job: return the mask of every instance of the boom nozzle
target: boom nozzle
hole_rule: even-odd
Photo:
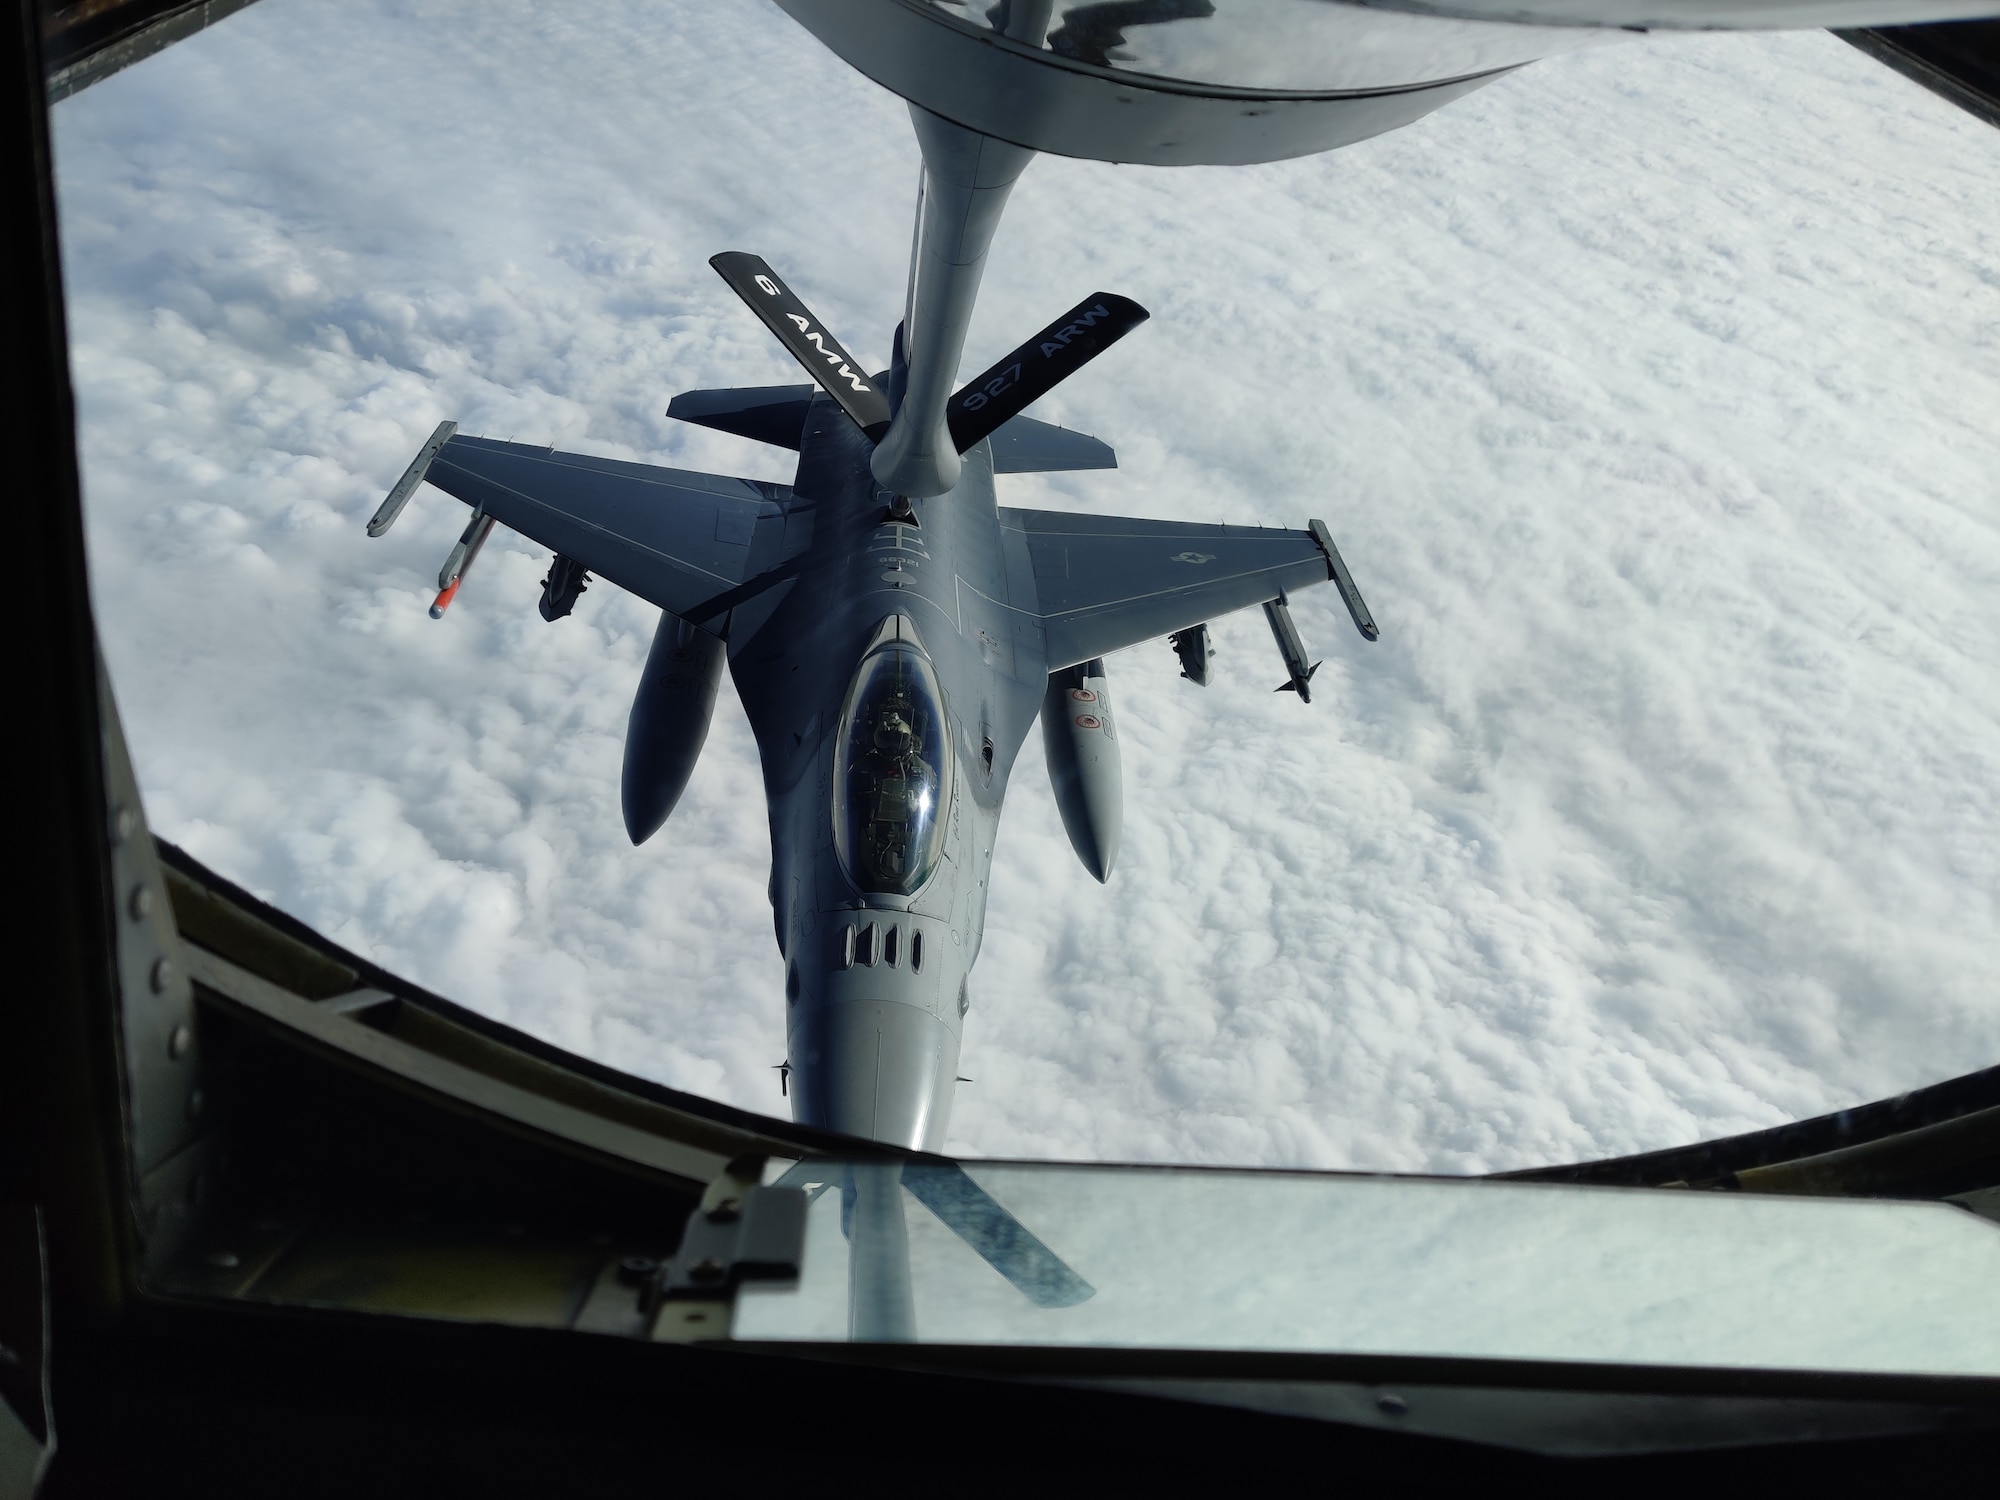
[[[913,105],[910,112],[924,162],[903,323],[907,361],[894,418],[870,459],[873,476],[886,490],[923,499],[949,492],[961,474],[959,452],[946,425],[946,410],[991,242],[1012,186],[1034,154],[1031,150],[981,134]]]

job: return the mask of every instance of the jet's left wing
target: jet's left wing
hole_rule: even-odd
[[[423,478],[503,524],[668,611],[719,634],[731,593],[745,581],[751,542],[760,518],[779,516],[788,487],[756,481],[611,460],[477,437],[452,436],[430,462]]]
[[[1010,547],[1023,544],[1033,572],[1050,671],[1078,663],[1327,581],[1337,581],[1362,634],[1372,640],[1376,630],[1322,522],[1313,522],[1307,531],[1177,522],[1001,508],[1000,514]]]

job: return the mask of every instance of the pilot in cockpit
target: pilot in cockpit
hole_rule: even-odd
[[[949,769],[949,748],[943,736],[943,719],[927,664],[912,651],[898,648],[870,654],[859,668],[837,766],[836,842],[852,880],[864,891],[908,894],[926,882],[942,856],[945,826],[941,818]]]
[[[930,787],[931,769],[917,752],[909,700],[893,696],[884,702],[871,737],[875,751],[875,806],[872,820],[878,824],[908,825],[914,815],[926,810],[924,793]],[[901,874],[902,851],[898,848],[880,850]]]
[[[906,717],[900,710],[899,699],[886,702],[873,736],[875,747],[898,757],[908,751],[913,738],[913,731]]]

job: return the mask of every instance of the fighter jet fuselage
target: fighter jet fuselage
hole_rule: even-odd
[[[789,581],[736,606],[728,623],[728,666],[758,742],[771,819],[773,923],[786,966],[786,1015],[794,1109],[801,1120],[873,1138],[940,1149],[955,1084],[970,970],[980,948],[999,813],[1014,760],[1041,707],[1047,662],[1008,622],[1007,550],[986,445],[967,453],[956,488],[895,515],[868,468],[873,444],[823,395],[808,408],[795,484],[782,527],[769,527],[770,553],[749,559],[751,573],[790,573]]]

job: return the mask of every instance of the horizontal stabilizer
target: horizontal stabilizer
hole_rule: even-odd
[[[886,396],[866,371],[760,257],[742,252],[724,252],[710,258],[710,263],[801,364],[866,434],[879,441],[892,417]]]
[[[713,389],[684,392],[674,397],[666,413],[668,417],[795,451],[801,447],[802,431],[814,390],[810,384],[763,387]]]
[[[995,474],[1114,469],[1118,466],[1112,446],[1090,435],[1018,415],[1001,426],[989,439]]]
[[[947,427],[956,450],[963,453],[991,434],[1150,316],[1137,302],[1105,292],[1091,296],[962,387],[947,404]]]

